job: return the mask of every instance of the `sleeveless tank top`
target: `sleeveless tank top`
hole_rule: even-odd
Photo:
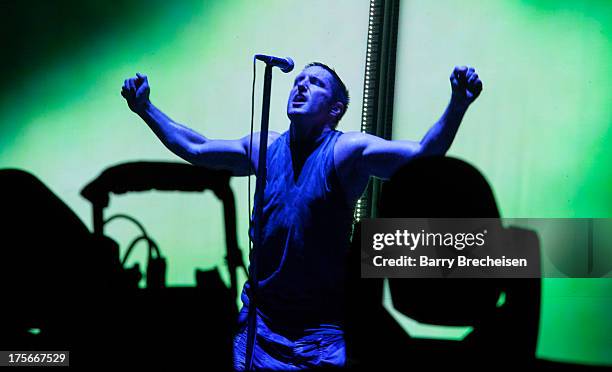
[[[290,132],[286,131],[270,145],[267,155],[267,183],[264,194],[263,220],[259,222],[263,225],[262,244],[258,253],[258,313],[272,325],[293,329],[316,327],[323,325],[342,325],[346,256],[348,249],[354,206],[349,204],[340,184],[334,165],[334,145],[342,132],[333,130],[324,133],[318,138],[311,153],[306,159],[300,171],[295,171],[291,152]],[[242,298],[244,305],[248,306],[250,290],[248,281],[243,289]],[[254,237],[252,228],[249,236]]]

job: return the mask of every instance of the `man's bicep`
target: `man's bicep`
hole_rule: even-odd
[[[249,167],[249,163],[246,150],[244,148],[242,139],[232,140],[223,140],[209,139],[204,143],[196,145],[192,150],[193,157],[192,163],[198,165],[214,169],[226,170],[230,171],[237,176],[243,176],[248,175]]]
[[[376,136],[367,135],[363,148],[362,159],[362,163],[363,171],[372,176],[384,179],[388,179],[403,165],[420,154],[421,146],[418,142],[399,140],[386,140]]]
[[[234,176],[247,176],[256,173],[259,150],[259,133],[254,133],[252,139],[252,150],[249,157],[249,150],[251,147],[251,136],[248,135],[236,140],[218,140],[208,139],[205,143],[194,145],[190,150],[191,155],[188,160],[193,164],[203,166],[214,169],[221,169],[231,171]],[[270,132],[268,138],[268,147],[280,135],[275,132]]]
[[[256,173],[259,159],[260,139],[260,132],[255,132],[251,135],[244,136],[241,140],[241,142],[247,157],[250,155],[250,164],[252,165],[251,174]],[[267,141],[267,147],[269,148],[274,141],[281,135],[277,132],[269,131]]]

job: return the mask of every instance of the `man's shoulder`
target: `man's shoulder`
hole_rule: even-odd
[[[336,148],[344,150],[350,150],[364,146],[367,142],[369,136],[365,133],[356,131],[352,131],[348,132],[343,132],[338,138],[336,144]]]
[[[363,132],[352,131],[350,132],[345,132],[340,135],[336,143],[334,150],[335,155],[338,161],[349,160],[361,154],[371,139],[372,136]]]
[[[247,135],[240,140],[247,149],[252,140],[252,142],[254,149],[258,150],[260,142],[260,132],[255,132],[251,135]],[[283,135],[281,133],[272,131],[268,131],[268,138],[267,145],[268,147],[276,140]]]
[[[281,133],[273,131],[269,131],[268,135],[269,141],[270,142],[274,141],[275,140],[280,137],[280,136],[285,133]]]
[[[347,171],[346,167],[351,168],[355,166],[355,162],[361,155],[368,141],[367,134],[362,132],[351,131],[353,132],[343,132],[338,138],[334,147],[334,154],[336,169],[343,171]]]
[[[278,139],[284,135],[285,133],[286,132],[281,133],[272,131],[269,131],[268,134],[268,148]],[[259,136],[259,133],[258,134]]]
[[[369,140],[369,135],[362,132],[345,132],[340,135],[337,140],[334,149],[334,158],[336,173],[338,175],[340,183],[346,194],[348,203],[354,203],[363,192],[369,178],[367,175],[360,171],[360,162],[361,156]]]

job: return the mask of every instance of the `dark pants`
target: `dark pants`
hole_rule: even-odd
[[[257,370],[296,370],[320,367],[344,367],[346,359],[345,343],[343,331],[337,327],[326,327],[306,329],[297,334],[273,331],[258,313],[257,318],[257,332],[253,354],[253,367]],[[244,306],[240,313],[239,319],[240,329],[234,339],[234,370],[239,371],[245,371],[245,364],[247,337],[247,310]]]

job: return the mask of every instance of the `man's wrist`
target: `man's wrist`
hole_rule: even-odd
[[[466,111],[468,108],[470,104],[465,98],[460,98],[453,95],[452,95],[449,103],[449,107],[453,109],[453,110]]]
[[[137,115],[142,116],[146,114],[150,109],[152,105],[150,101],[148,99],[147,101],[136,107],[135,107],[134,111]]]

